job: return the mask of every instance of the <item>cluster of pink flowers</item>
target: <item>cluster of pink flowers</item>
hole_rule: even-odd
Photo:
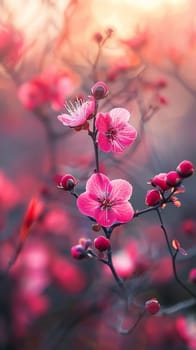
[[[60,110],[64,105],[66,97],[71,95],[75,89],[77,84],[76,77],[70,72],[58,70],[57,68],[52,68],[50,67],[40,75],[36,76],[31,80],[22,84],[18,90],[18,96],[20,100],[26,109],[32,110],[42,106],[47,103],[51,104],[52,109],[56,110]]]
[[[72,103],[67,109],[68,113],[59,115],[58,119],[66,126],[78,129],[84,127],[89,120],[95,118],[94,122],[95,130],[91,131],[89,124],[87,129],[92,136],[97,138],[93,140],[103,152],[122,152],[125,148],[133,143],[136,138],[137,134],[136,130],[133,126],[129,124],[130,112],[123,108],[115,108],[107,113],[97,113],[98,101],[108,96],[109,90],[106,84],[102,82],[97,82],[91,89],[92,96],[89,96],[87,100],[83,102],[77,101],[74,106]],[[88,179],[86,186],[86,191],[79,196],[77,200],[77,206],[81,213],[94,219],[100,225],[104,227],[109,227],[116,223],[124,223],[130,221],[133,217],[134,211],[129,201],[132,194],[132,185],[125,180],[119,179],[110,181],[107,176],[99,172],[97,172]]]
[[[88,121],[93,118],[97,118],[96,119],[95,125],[98,133],[97,138],[98,145],[101,150],[105,152],[114,152],[118,153],[124,151],[125,148],[130,145],[134,142],[137,136],[137,132],[135,128],[129,123],[130,115],[129,111],[123,108],[113,108],[110,112],[106,113],[97,113],[97,100],[104,98],[108,95],[109,91],[106,84],[102,82],[98,82],[93,86],[91,90],[92,96],[89,96],[87,100],[83,102],[78,100],[75,104],[72,103],[66,106],[67,112],[58,116],[59,121],[63,122],[63,125],[75,128],[82,127],[89,129]]]

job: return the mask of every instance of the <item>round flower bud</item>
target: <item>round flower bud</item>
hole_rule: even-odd
[[[95,83],[91,89],[91,92],[95,99],[97,100],[105,98],[108,95],[109,91],[108,86],[103,82],[98,82],[96,83]]]
[[[151,299],[147,301],[146,300],[145,307],[145,308],[149,313],[153,315],[159,312],[160,308],[160,305],[157,299],[156,298],[152,298],[154,299]]]
[[[151,182],[152,186],[156,187],[157,185],[161,190],[165,191],[169,189],[169,187],[166,181],[166,178],[167,174],[165,173],[161,173],[156,175],[151,179]]]
[[[60,185],[63,189],[67,191],[71,191],[75,186],[77,184],[77,180],[71,175],[69,174],[67,174],[63,176],[62,177],[60,180]]]
[[[101,43],[102,39],[103,41],[103,37],[101,33],[97,32],[95,33],[94,33],[93,37],[94,41],[98,43],[98,44]]]
[[[76,245],[72,246],[71,251],[71,253],[72,257],[79,260],[85,257],[86,257],[86,252],[84,248],[81,244]]]
[[[194,268],[190,270],[189,275],[189,281],[193,283],[196,283],[196,268]]]
[[[169,186],[174,187],[179,186],[181,182],[182,179],[181,178],[177,172],[175,171],[171,171],[167,173],[166,178],[166,182]]]
[[[177,167],[176,170],[180,176],[180,177],[185,178],[191,176],[194,172],[194,167],[193,163],[187,160],[182,161]]]
[[[162,198],[160,192],[157,190],[152,189],[152,190],[147,191],[146,197],[145,200],[145,204],[148,206],[154,206],[161,202]]]
[[[94,241],[94,244],[95,248],[102,252],[103,251],[108,250],[106,249],[110,248],[110,240],[103,236],[101,236],[97,237]]]

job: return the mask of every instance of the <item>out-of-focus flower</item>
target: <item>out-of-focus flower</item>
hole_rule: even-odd
[[[122,152],[125,148],[133,143],[137,136],[137,132],[135,128],[131,125],[129,123],[130,114],[129,111],[123,108],[114,108],[108,113],[98,113],[96,120],[96,127],[98,131],[98,144],[101,150],[105,152],[118,152],[116,153]]]
[[[49,66],[44,71],[41,76],[41,77],[46,85],[47,85],[49,93],[49,98],[51,105],[52,108],[57,111],[61,110],[64,107],[66,98],[72,95],[77,86],[79,82],[79,80],[77,76],[72,72],[68,70],[64,70],[57,67],[53,67]]]
[[[187,220],[183,221],[182,226],[182,231],[186,234],[191,237],[191,236],[195,237],[194,236],[196,232],[196,221],[192,219],[185,219]]]
[[[86,284],[86,278],[84,273],[79,267],[75,265],[67,259],[59,256],[55,256],[51,265],[51,268],[52,276],[57,284],[58,283],[61,288],[70,293],[77,293],[82,291]]]
[[[0,170],[0,198],[1,208],[6,209],[4,210],[9,210],[15,207],[21,200],[21,196],[16,185],[8,178],[4,172]]]
[[[40,214],[43,208],[43,204],[37,197],[33,197],[29,204],[23,222],[20,232],[20,240],[23,242],[26,238],[32,225],[38,217]]]
[[[18,90],[18,96],[25,108],[31,110],[39,107],[44,103],[48,101],[49,101],[49,93],[48,88],[46,84],[41,78],[37,77],[32,80],[21,85]]]
[[[0,21],[0,59],[4,64],[9,65],[13,65],[17,64],[21,57],[23,52],[24,40],[24,39],[21,32],[12,27],[10,24]]]
[[[182,316],[181,316],[176,319],[176,327],[180,337],[180,339],[184,341],[187,345],[189,350],[194,350],[196,347],[196,333],[195,331],[196,327],[196,323],[194,318],[186,318]]]
[[[126,181],[121,179],[114,180],[110,181],[108,177],[100,173],[96,173],[98,174],[93,174],[87,182],[86,187],[86,191],[79,196],[77,200],[77,205],[81,213],[87,216],[94,218],[100,226],[108,227],[112,225],[116,222],[124,223],[129,221],[133,218],[134,212],[132,205],[128,201],[132,194],[132,185]]]
[[[64,71],[60,71],[56,68],[47,68],[43,73],[35,77],[28,82],[23,83],[18,90],[18,96],[24,107],[31,110],[40,107],[46,103],[50,103],[51,107],[55,110],[59,110],[63,107],[65,103],[65,99],[72,94],[77,84],[76,77],[69,72]]]
[[[137,33],[136,34],[136,35],[131,38],[130,38],[126,40],[121,40],[121,42],[130,48],[135,51],[139,50],[144,46],[147,44],[148,39],[148,35],[147,31],[141,31]]]
[[[70,228],[71,223],[70,222],[69,215],[65,212],[64,208],[60,208],[56,207],[49,210],[48,210],[46,214],[44,216],[41,222],[42,228],[41,232],[48,234],[49,233],[55,235],[65,235],[69,234],[69,230],[67,230],[68,226]]]
[[[191,283],[196,283],[196,268],[192,268],[189,273],[189,281],[193,282]]]
[[[84,125],[87,121],[89,119],[92,117],[95,111],[95,100],[93,96],[89,97],[87,101],[83,102],[79,100],[74,103],[67,104],[66,107],[67,113],[59,115],[57,118],[60,121],[66,126],[72,127],[76,127]]]

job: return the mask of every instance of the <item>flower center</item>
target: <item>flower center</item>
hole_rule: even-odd
[[[100,208],[104,210],[110,209],[113,205],[114,203],[108,199],[106,198],[102,199],[98,199],[98,202],[100,202]]]
[[[77,98],[78,99],[74,102],[69,101],[66,105],[65,107],[68,113],[71,115],[75,114],[81,107],[83,103],[83,101]]]
[[[117,132],[116,129],[112,128],[108,129],[108,130],[105,134],[110,140],[114,140],[116,136]]]

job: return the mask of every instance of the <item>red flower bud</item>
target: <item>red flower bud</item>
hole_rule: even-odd
[[[187,160],[182,161],[177,167],[176,170],[178,173],[180,177],[185,178],[190,176],[193,175],[194,171],[194,167],[193,163]]]
[[[152,189],[152,190],[147,191],[146,197],[145,200],[145,204],[149,206],[154,206],[161,202],[162,198],[160,192],[157,190]]]
[[[169,189],[169,187],[166,181],[166,178],[167,174],[165,173],[161,173],[156,175],[151,179],[151,182],[152,186],[158,186],[161,190],[165,191]]]
[[[102,252],[103,251],[108,250],[106,249],[110,248],[110,240],[104,237],[104,236],[101,236],[97,237],[94,241],[95,248]]]
[[[84,248],[81,244],[77,244],[79,245],[72,246],[71,251],[71,253],[72,257],[79,260],[85,257],[86,257],[86,252]]]
[[[194,268],[190,270],[189,275],[189,281],[193,282],[191,283],[196,283],[196,268]]]
[[[103,37],[101,33],[97,32],[93,35],[93,38],[98,44],[102,42],[101,41],[103,40]]]
[[[167,173],[166,178],[166,182],[169,186],[174,187],[179,186],[181,182],[181,178],[177,172],[175,171],[171,171]]]
[[[76,178],[69,174],[65,174],[67,175],[62,176],[60,180],[59,179],[59,184],[63,189],[67,191],[71,191],[75,186],[78,182],[77,182]]]
[[[91,92],[95,99],[97,100],[105,98],[109,93],[109,90],[107,85],[103,82],[98,82],[96,83],[95,83],[91,89]]]
[[[156,298],[152,298],[154,299],[151,299],[147,301],[146,300],[145,307],[145,308],[149,313],[153,315],[159,312],[160,308],[160,305],[157,299]]]

